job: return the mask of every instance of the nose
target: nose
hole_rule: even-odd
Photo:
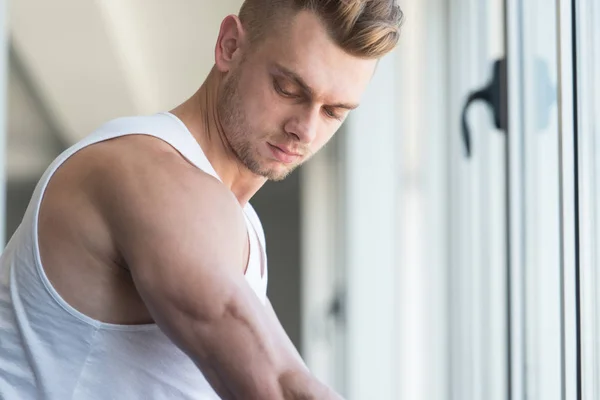
[[[290,134],[296,136],[299,142],[305,145],[311,144],[315,139],[317,134],[319,118],[319,111],[317,107],[305,107],[301,113],[295,115],[287,121],[284,127],[285,131]]]

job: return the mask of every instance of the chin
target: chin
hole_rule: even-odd
[[[260,160],[256,158],[249,162],[244,163],[249,170],[256,175],[261,176],[271,181],[282,181],[292,173],[299,165],[286,165],[274,160]]]
[[[288,168],[278,167],[280,168],[275,168],[265,169],[261,175],[271,181],[281,181],[288,177],[295,168]]]
[[[260,175],[266,178],[271,181],[281,181],[285,179],[290,173],[291,171],[287,170],[275,169],[270,169],[272,170],[263,171]]]
[[[286,173],[286,174],[273,175],[267,176],[268,180],[275,182],[283,181],[289,174],[290,173]]]

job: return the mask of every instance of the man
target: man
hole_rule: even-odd
[[[169,113],[113,120],[61,155],[42,176],[22,223],[2,255],[0,282],[0,399],[27,399],[335,399],[340,398],[310,374],[285,333],[266,298],[267,271],[262,228],[248,201],[267,180],[280,180],[321,148],[331,137],[358,102],[375,69],[377,59],[393,49],[398,39],[401,12],[393,0],[246,0],[238,15],[224,18],[216,44],[214,68],[196,95]]]

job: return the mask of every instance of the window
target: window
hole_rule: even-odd
[[[581,347],[581,378],[582,400],[600,399],[600,322],[600,128],[598,118],[600,114],[600,28],[600,4],[594,0],[578,0],[576,11],[576,27],[578,126],[577,134],[578,168],[580,277]]]

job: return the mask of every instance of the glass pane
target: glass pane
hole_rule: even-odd
[[[580,257],[581,333],[582,395],[583,400],[592,400],[600,398],[600,312],[600,127],[597,117],[600,113],[600,28],[600,4],[595,0],[578,0],[576,11],[576,32],[578,96],[578,115],[579,209]]]
[[[524,76],[523,99],[524,196],[525,268],[525,358],[526,399],[549,400],[562,399],[561,316],[560,192],[559,131],[557,104],[557,23],[556,4],[543,0],[522,1],[522,72]]]

